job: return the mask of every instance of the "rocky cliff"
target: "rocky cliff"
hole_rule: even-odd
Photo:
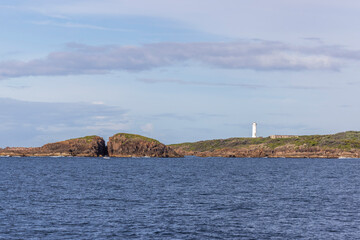
[[[41,147],[29,148],[9,148],[0,149],[0,155],[5,156],[5,155],[12,156],[71,156],[92,157],[103,156],[107,155],[105,142],[103,138],[96,136],[89,136],[85,137],[79,138],[53,143],[49,143]]]
[[[146,157],[144,156],[153,157],[183,157],[172,149],[172,148],[165,145],[154,139],[149,138],[138,135],[132,134],[119,133],[109,138],[108,147],[108,153],[110,157]]]
[[[193,155],[203,157],[268,157],[275,158],[279,157],[294,158],[360,158],[360,132],[350,131],[331,135],[321,135],[299,136],[281,139],[263,138],[234,138],[203,141],[192,143],[186,143],[171,145],[178,153],[185,155]]]

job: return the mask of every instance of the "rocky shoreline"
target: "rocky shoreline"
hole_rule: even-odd
[[[360,132],[345,132],[332,135],[323,135],[297,136],[279,139],[268,138],[235,138],[211,140],[189,143],[174,144],[168,146],[156,140],[139,135],[123,133],[119,133],[109,138],[107,145],[102,137],[96,136],[90,136],[53,143],[46,144],[41,147],[28,148],[18,147],[0,149],[0,156],[16,156],[27,157],[34,156],[39,157],[58,156],[97,157],[145,157],[178,158],[186,155],[202,157],[226,157],[249,158],[356,158],[360,158]]]
[[[183,155],[195,156],[202,157],[221,157],[244,158],[335,158],[360,158],[360,150],[354,149],[347,151],[342,150],[338,149],[324,149],[317,147],[303,147],[288,146],[284,147],[280,147],[275,149],[271,149],[262,147],[257,147],[245,148],[233,149],[229,148],[219,149],[212,151],[204,151],[200,152],[196,151],[188,151],[175,148],[177,152]]]

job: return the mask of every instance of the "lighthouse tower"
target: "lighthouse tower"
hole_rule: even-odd
[[[257,123],[254,122],[252,125],[252,138],[256,138],[257,136],[256,135],[257,127]]]

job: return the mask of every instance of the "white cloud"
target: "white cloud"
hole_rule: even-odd
[[[86,24],[79,23],[66,21],[64,22],[45,21],[34,21],[31,23],[38,25],[43,25],[59,27],[72,28],[80,28],[97,30],[106,31],[114,31],[125,32],[130,31],[126,29],[110,28],[105,27],[96,25]]]
[[[360,51],[354,50],[348,50],[338,46],[300,46],[277,42],[253,40],[233,42],[208,42],[186,43],[166,43],[148,44],[140,46],[92,46],[77,44],[68,44],[68,51],[52,52],[45,58],[26,61],[6,61],[0,62],[0,79],[27,76],[97,74],[102,74],[114,71],[140,71],[190,62],[196,62],[208,67],[213,67],[227,69],[250,69],[259,71],[270,70],[292,71],[315,70],[339,70],[349,61],[360,61]]]
[[[141,130],[146,133],[150,133],[153,132],[154,128],[153,124],[152,123],[148,123],[146,124],[142,126],[141,125]]]
[[[121,131],[128,130],[129,128],[129,124],[118,122],[111,121],[109,122],[97,122],[92,125],[86,126],[85,128],[87,129],[103,131],[104,130],[113,130],[114,132],[115,133]]]
[[[104,105],[105,103],[101,101],[93,101],[92,104],[95,105]]]
[[[164,79],[145,78],[141,78],[136,80],[138,81],[150,84],[159,83],[169,83],[185,85],[197,85],[201,86],[224,87],[238,87],[255,89],[260,88],[265,88],[269,87],[265,85],[247,84],[241,83],[236,83],[216,82],[196,81],[187,81],[179,79]]]
[[[100,119],[100,120],[108,118],[107,116],[97,116],[93,117],[96,119]]]
[[[75,16],[87,17],[96,16],[114,17],[119,16],[141,16],[174,20],[198,30],[219,35],[239,38],[243,37],[292,40],[307,37],[317,37],[338,39],[338,42],[351,41],[349,37],[342,36],[338,32],[354,35],[357,28],[353,19],[357,19],[360,6],[359,1],[349,0],[319,0],[315,1],[307,0],[274,0],[270,1],[262,0],[254,0],[250,1],[244,0],[180,0],[130,0],[79,0],[75,1],[65,0],[34,0],[29,2],[23,1],[23,8],[46,15]]]

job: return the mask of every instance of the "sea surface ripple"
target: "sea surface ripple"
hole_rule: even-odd
[[[0,239],[249,239],[360,239],[360,159],[253,159],[231,158],[206,158],[188,157],[180,159],[138,158],[72,158],[0,158]]]

